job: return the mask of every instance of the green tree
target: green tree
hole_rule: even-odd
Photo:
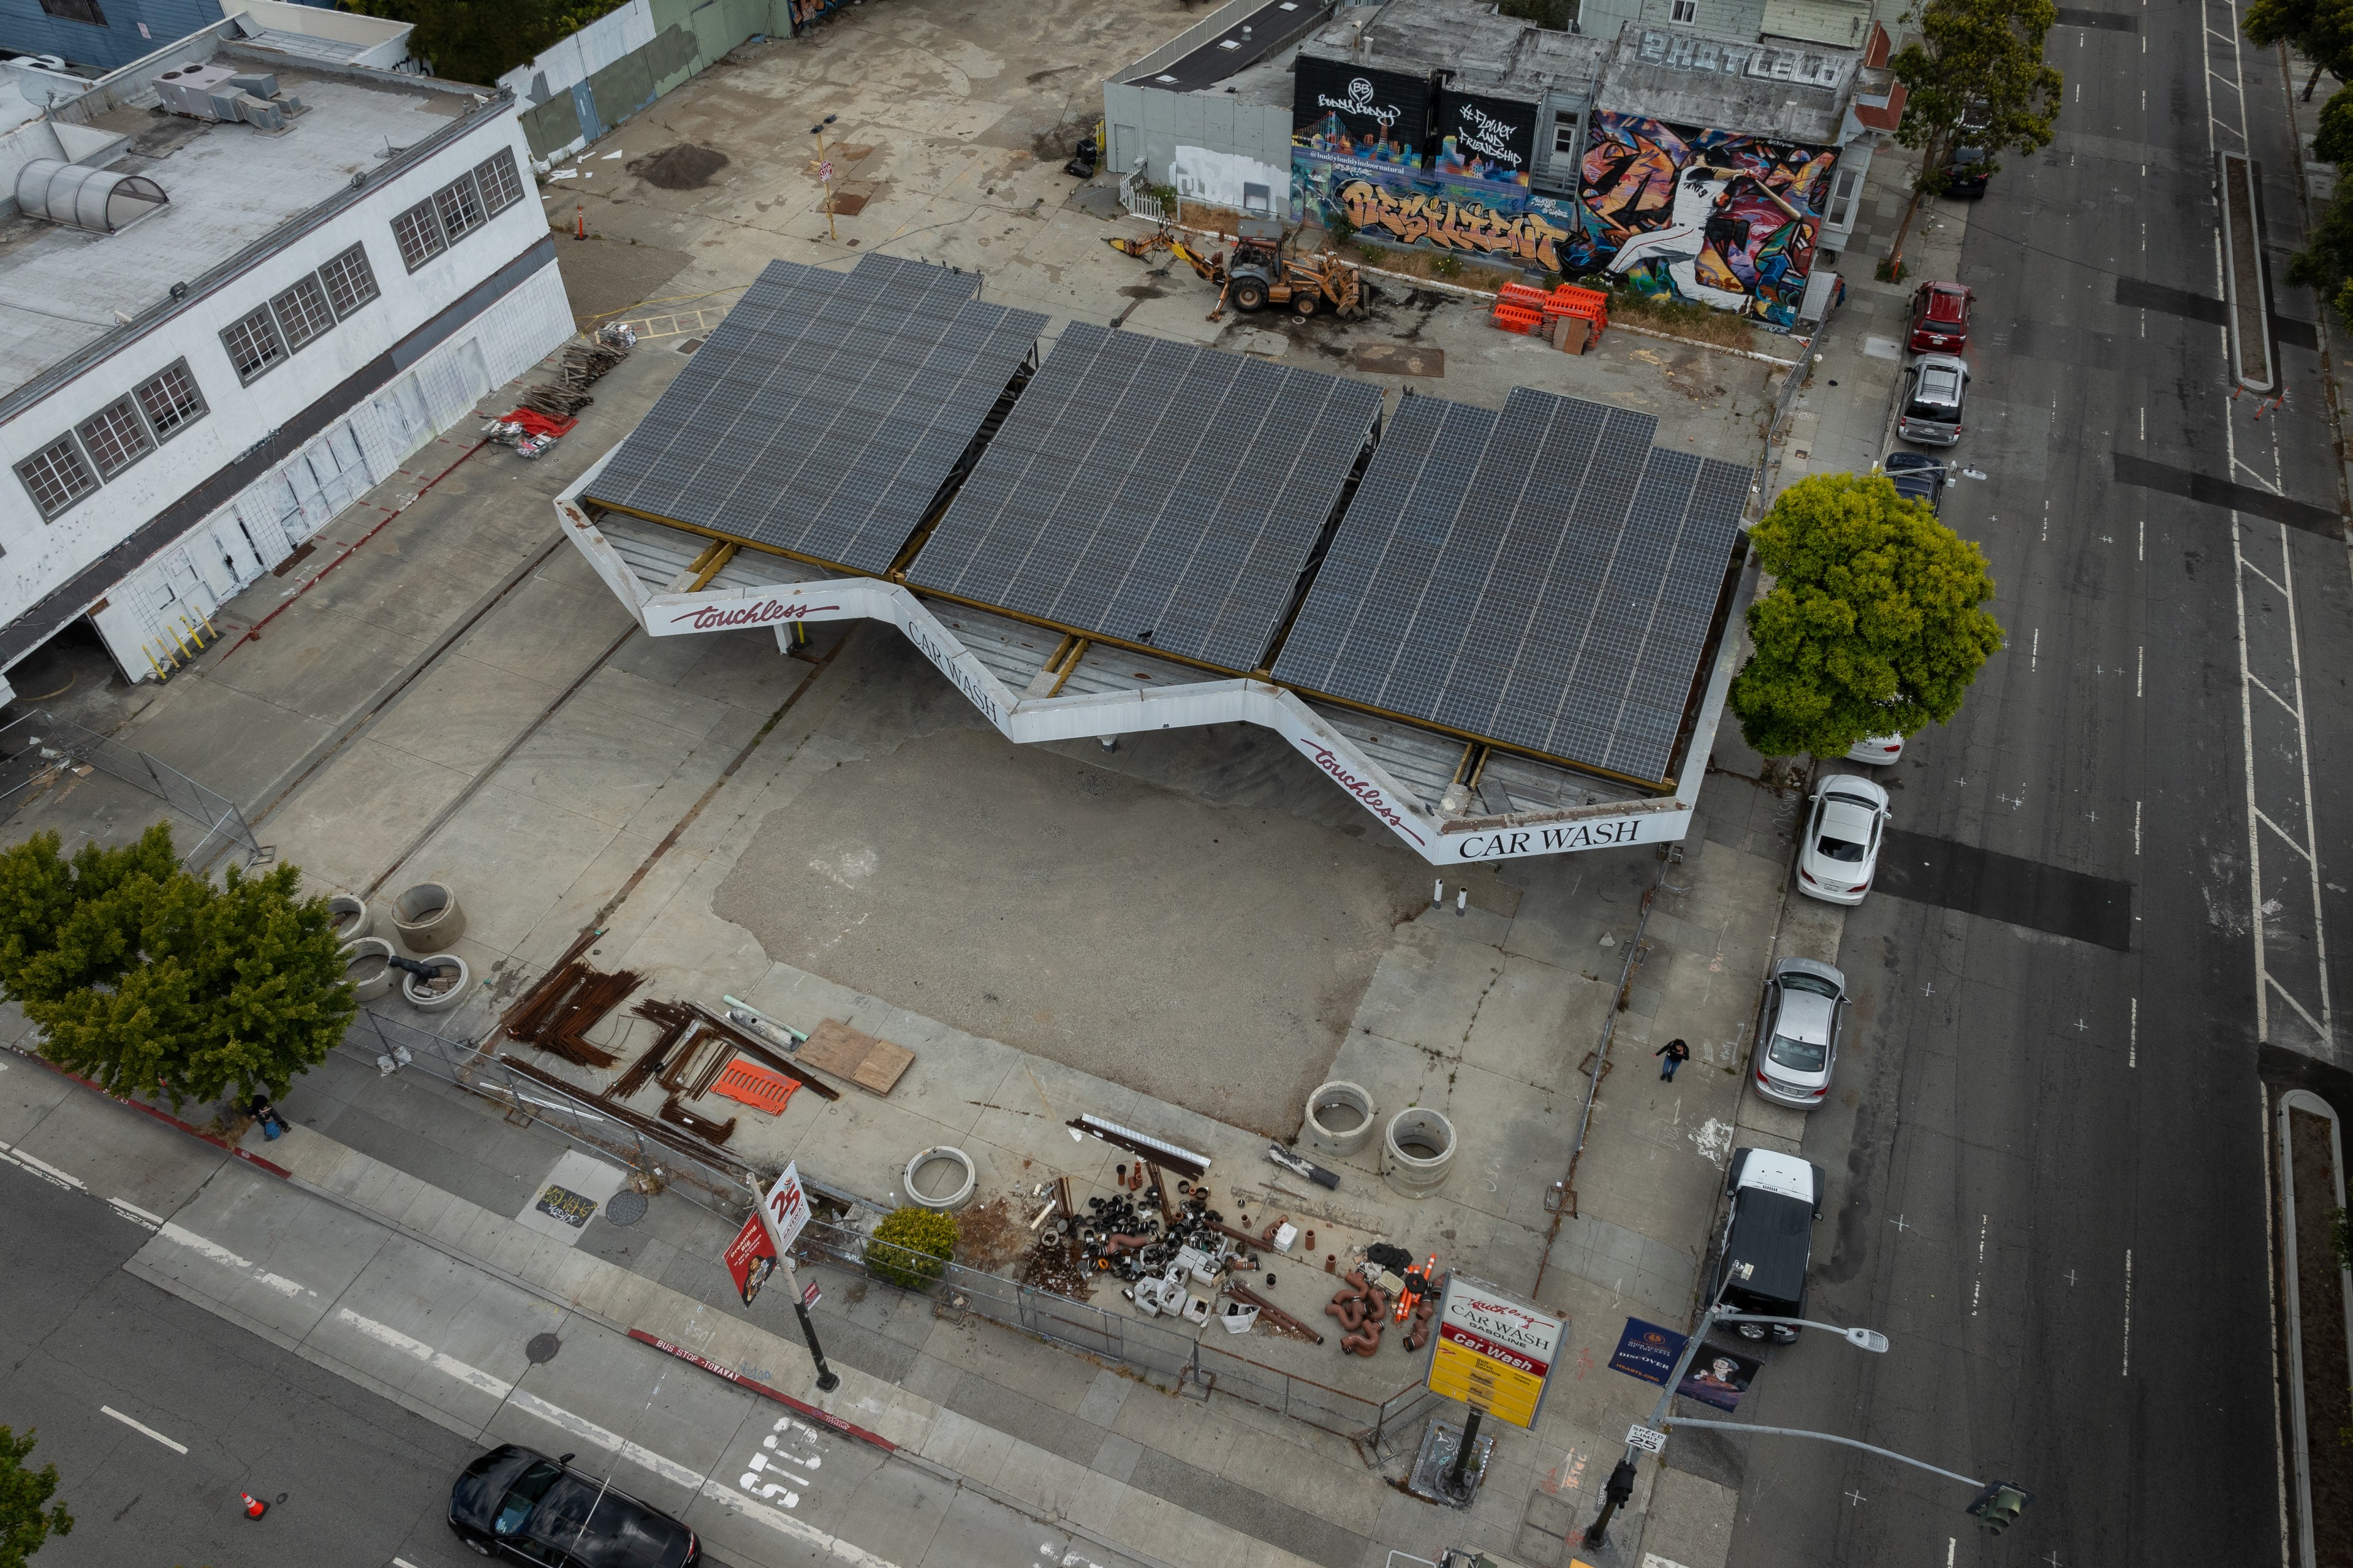
[[[168,825],[157,824],[132,846],[85,846],[68,862],[53,832],[0,852],[0,986],[44,1032],[43,1056],[120,1095],[164,1093],[174,1105],[256,1092],[282,1096],[296,1074],[318,1064],[355,1016],[356,1005],[323,898],[301,899],[298,868],[284,865],[253,877],[232,866],[218,887],[178,866]]]
[[[54,1464],[34,1472],[25,1463],[36,1445],[36,1433],[29,1429],[20,1439],[6,1426],[0,1426],[0,1568],[22,1568],[51,1532],[60,1536],[71,1533],[75,1521],[64,1505],[48,1503],[59,1482]]]
[[[2266,48],[2284,44],[2313,61],[2313,69],[2301,96],[2308,102],[2323,71],[2342,82],[2353,72],[2353,0],[2253,0],[2242,17],[2242,31],[2249,42]]]
[[[2049,144],[2053,135],[2064,83],[2062,73],[2043,61],[2044,40],[2058,14],[2053,0],[1927,0],[1917,15],[1922,35],[1891,59],[1891,67],[1908,92],[1896,140],[1923,156],[1890,256],[1891,274],[1900,268],[1905,241],[1923,195],[1941,195],[1950,185],[1946,171],[1957,148],[1967,144],[1986,153],[1985,173],[1997,172],[2001,153],[2031,153]]]
[[[2335,195],[2317,215],[2307,236],[2307,247],[2293,255],[2286,272],[2290,282],[2309,289],[2334,306],[2349,321],[2353,321],[2353,181],[2339,176]],[[2353,95],[2353,89],[2339,93],[2333,103]]]
[[[2353,160],[2353,92],[2338,92],[2327,100],[2319,113],[2314,144],[2314,156],[2319,161],[2340,164]]]
[[[382,18],[416,24],[409,46],[412,54],[429,62],[437,77],[487,86],[563,38],[617,7],[624,0],[343,0],[341,8]]]
[[[1925,503],[1902,498],[1885,475],[1829,474],[1807,479],[1785,489],[1750,535],[1762,566],[1778,580],[1746,617],[1757,649],[1731,687],[1729,700],[1750,746],[1767,755],[1837,755],[1873,734],[1905,733],[1952,719],[1984,660],[2003,645],[2001,629],[1979,605],[1995,592],[1982,552],[1941,523]]]

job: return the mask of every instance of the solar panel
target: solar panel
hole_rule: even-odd
[[[1666,776],[1750,488],[1745,468],[1651,446],[1656,420],[1635,412],[1517,388],[1500,413],[1429,398],[1409,397],[1389,426],[1272,669],[1285,684],[1567,761],[1654,782]]]
[[[1079,321],[1069,324],[909,570],[913,585],[1220,668],[1247,672],[1261,662],[1380,410],[1377,386]]]
[[[1045,325],[1044,315],[979,301],[979,276],[899,258],[867,255],[848,273],[772,260],[616,453],[590,490],[588,500],[868,573],[886,571],[914,531]]]

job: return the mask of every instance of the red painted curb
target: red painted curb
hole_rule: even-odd
[[[242,1149],[154,1107],[109,1092],[95,1082],[63,1068],[38,1056],[15,1053],[117,1104],[142,1113],[220,1149],[236,1157],[283,1179],[293,1179],[291,1171]]]
[[[689,1363],[744,1388],[784,1405],[800,1414],[890,1454],[896,1454],[897,1445],[880,1436],[689,1350],[640,1330],[631,1329],[629,1337]]]

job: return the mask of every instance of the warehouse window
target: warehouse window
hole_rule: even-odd
[[[377,298],[380,292],[362,246],[355,246],[329,261],[319,272],[334,315],[340,320]]]
[[[133,393],[157,441],[167,441],[208,412],[185,362],[181,360],[137,387]]]
[[[101,27],[110,26],[98,0],[40,0],[40,9],[48,16],[84,23]]]
[[[399,214],[392,222],[394,237],[405,265],[412,272],[446,248],[447,243],[431,202],[427,201]]]
[[[78,426],[78,432],[101,479],[111,479],[153,449],[155,445],[130,396],[124,396]]]
[[[71,435],[66,435],[16,466],[16,470],[45,519],[53,519],[97,489],[99,483]]]
[[[472,177],[470,174],[435,193],[434,204],[449,240],[453,244],[487,220]]]
[[[476,168],[475,177],[482,202],[489,213],[495,215],[520,199],[522,194],[522,186],[512,148],[506,148]]]
[[[272,321],[269,310],[264,305],[221,332],[222,341],[240,381],[248,384],[286,359],[288,352]]]
[[[315,275],[307,275],[271,301],[288,350],[297,352],[335,324],[324,289]]]

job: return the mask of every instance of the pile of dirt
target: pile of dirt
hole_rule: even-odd
[[[716,173],[728,165],[730,161],[724,153],[692,143],[679,143],[647,157],[632,161],[625,166],[629,173],[638,175],[653,185],[669,190],[691,190],[706,186]]]
[[[1033,1240],[1002,1196],[972,1205],[957,1215],[956,1261],[979,1271],[996,1273],[1020,1257]]]

